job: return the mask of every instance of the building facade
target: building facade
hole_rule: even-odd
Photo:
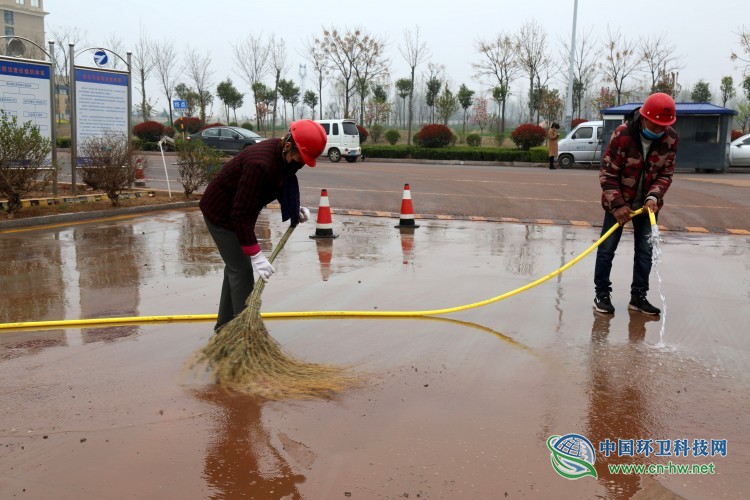
[[[48,14],[43,10],[43,0],[0,0],[0,9],[2,12],[2,22],[3,30],[0,35],[22,37],[31,40],[46,49],[46,45],[44,23],[44,16]],[[4,39],[2,44],[0,44],[0,54],[6,55],[8,39]],[[24,57],[39,58],[39,54],[35,54],[31,47],[27,47],[28,51]]]

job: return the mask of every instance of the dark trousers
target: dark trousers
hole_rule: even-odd
[[[549,156],[549,167],[550,169],[554,169],[555,156]]]
[[[649,289],[649,279],[652,263],[652,249],[649,239],[651,228],[648,214],[640,214],[632,219],[634,234],[634,254],[633,277],[631,285],[631,295],[646,295]],[[601,294],[612,293],[612,288],[610,278],[612,263],[624,228],[620,227],[599,246],[597,251],[594,280],[596,293]],[[605,215],[602,230],[602,235],[610,229],[617,221],[608,211]]]
[[[246,302],[253,289],[254,276],[250,258],[244,254],[238,237],[233,231],[217,226],[204,218],[208,229],[217,246],[219,252],[225,264],[224,275],[219,307],[217,322],[214,329],[217,330],[244,310]]]

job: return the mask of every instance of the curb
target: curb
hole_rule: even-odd
[[[33,217],[23,219],[0,221],[0,230],[40,226],[52,224],[57,224],[69,222],[76,222],[122,215],[134,214],[197,207],[199,202],[198,200],[165,204],[120,208],[87,212],[83,212]]]

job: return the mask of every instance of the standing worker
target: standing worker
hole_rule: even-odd
[[[599,177],[602,193],[601,201],[605,212],[602,235],[616,223],[621,226],[598,247],[594,279],[596,296],[592,307],[599,313],[613,314],[615,310],[611,300],[612,290],[610,276],[613,259],[625,225],[630,218],[630,212],[643,207],[657,213],[663,205],[663,199],[672,182],[679,136],[672,127],[676,120],[675,103],[671,96],[664,93],[654,93],[638,108],[626,117],[626,122],[616,129],[609,143],[603,159]],[[631,298],[628,309],[655,316],[661,314],[661,310],[649,303],[646,296],[649,289],[649,279],[652,263],[652,250],[649,238],[651,231],[648,213],[645,209],[641,214],[632,219],[635,245]]]
[[[254,271],[265,283],[276,270],[263,254],[255,234],[255,225],[261,210],[269,203],[277,199],[280,203],[283,221],[290,220],[292,225],[309,220],[310,213],[308,209],[300,206],[300,194],[296,172],[306,164],[313,168],[327,143],[327,134],[321,125],[311,120],[303,119],[292,123],[288,133],[282,138],[268,139],[248,147],[224,165],[213,180],[207,186],[199,205],[208,229],[216,244],[225,266],[216,330],[242,312],[253,287]]]
[[[557,169],[554,165],[555,160],[558,154],[559,125],[557,122],[553,122],[548,132],[549,165],[549,169]]]

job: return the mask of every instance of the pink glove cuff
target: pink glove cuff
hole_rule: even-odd
[[[255,255],[261,251],[260,245],[256,243],[256,244],[249,246],[242,246],[243,253],[247,256],[251,256]]]

